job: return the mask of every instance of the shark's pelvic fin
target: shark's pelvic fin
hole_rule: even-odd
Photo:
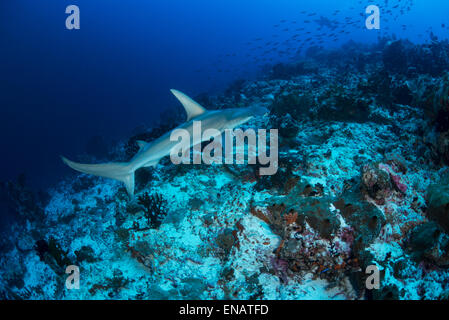
[[[134,191],[134,170],[129,163],[116,163],[94,164],[84,164],[78,163],[71,161],[64,157],[61,157],[63,162],[73,169],[83,173],[90,174],[103,177],[110,178],[123,182],[129,195],[133,197]]]
[[[180,102],[183,106],[187,114],[187,121],[188,121],[206,112],[207,110],[199,104],[189,97],[183,93],[177,90],[173,89],[170,90]]]

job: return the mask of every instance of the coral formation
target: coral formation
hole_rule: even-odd
[[[12,299],[100,299],[447,299],[449,276],[449,183],[447,166],[449,162],[449,111],[448,42],[440,41],[417,45],[404,40],[381,39],[374,45],[361,45],[351,42],[336,50],[310,49],[305,57],[293,62],[273,65],[263,76],[253,80],[237,80],[221,95],[200,95],[199,100],[213,110],[233,106],[263,106],[270,110],[269,116],[252,118],[243,128],[279,128],[279,169],[274,176],[259,176],[259,165],[195,165],[175,166],[168,159],[153,169],[142,169],[136,176],[138,194],[131,200],[118,182],[82,175],[61,183],[50,191],[49,197],[33,195],[22,179],[2,185],[1,191],[10,201],[10,206],[23,219],[12,227],[7,240],[0,242],[2,266],[13,266],[0,269],[0,296]],[[138,151],[137,140],[150,141],[180,122],[175,111],[150,130],[143,130],[122,142],[115,152],[116,158],[129,159]],[[66,265],[80,265],[85,275],[80,290],[67,290],[61,285]],[[378,267],[380,274],[381,289],[367,290],[365,283],[369,266]]]
[[[449,231],[449,186],[445,184],[435,184],[429,186],[427,192],[427,214],[429,218],[437,222],[447,234]]]
[[[144,209],[144,215],[147,220],[149,227],[157,229],[161,224],[163,219],[167,214],[167,202],[162,196],[162,195],[157,193],[150,196],[148,193],[144,193],[138,197],[138,202]]]

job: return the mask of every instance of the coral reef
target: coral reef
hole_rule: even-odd
[[[293,62],[273,65],[265,74],[254,80],[236,80],[223,94],[199,96],[199,101],[213,109],[234,106],[262,106],[270,109],[270,116],[253,118],[243,128],[279,128],[279,167],[275,176],[259,176],[260,165],[174,165],[167,159],[155,168],[140,170],[136,176],[138,188],[135,198],[130,199],[119,182],[82,175],[61,183],[49,192],[49,197],[33,195],[24,182],[24,178],[2,185],[1,191],[10,201],[11,208],[21,217],[0,243],[0,297],[11,299],[375,299],[447,299],[449,278],[449,128],[447,122],[449,111],[448,42],[438,41],[417,45],[404,40],[382,39],[372,46],[349,42],[340,49],[326,50],[318,46]],[[116,158],[129,159],[138,151],[137,140],[150,141],[182,121],[175,111],[149,130],[140,129],[115,150]],[[83,281],[79,290],[67,290],[64,286],[65,267],[70,264],[81,265]],[[379,289],[368,290],[365,283],[367,266],[377,266],[381,279]]]
[[[429,218],[437,222],[447,234],[449,231],[449,185],[443,184],[433,184],[435,185],[430,185],[427,191],[427,214]]]

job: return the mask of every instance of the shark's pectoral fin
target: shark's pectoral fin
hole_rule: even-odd
[[[187,114],[187,121],[188,121],[206,112],[207,110],[199,104],[189,97],[183,93],[177,90],[173,89],[170,90],[180,102],[183,106]]]

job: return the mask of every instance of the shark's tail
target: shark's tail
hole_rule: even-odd
[[[63,162],[73,169],[83,173],[90,174],[103,177],[110,178],[123,182],[129,195],[133,197],[134,191],[134,173],[135,169],[131,167],[129,163],[115,163],[93,164],[84,164],[78,163],[71,161],[64,157],[61,157]]]

